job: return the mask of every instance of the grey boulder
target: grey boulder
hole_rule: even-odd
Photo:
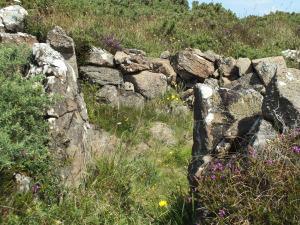
[[[28,14],[28,12],[22,7],[18,5],[14,5],[10,6],[0,9],[0,21],[2,21],[2,30],[4,26],[6,31],[15,33],[16,32],[23,32],[25,19]]]
[[[114,67],[114,56],[110,53],[107,51],[103,49],[92,46],[87,56],[86,63],[86,64],[91,65],[105,67]]]
[[[116,70],[116,69],[104,67],[88,66],[82,66],[84,67],[80,67],[80,73],[83,79],[96,84],[102,85],[102,86],[111,84],[112,85],[119,85],[123,84],[123,77],[120,71]]]
[[[142,95],[146,98],[148,99],[152,99],[164,95],[167,89],[167,79],[165,75],[160,73],[153,73],[148,71],[144,71],[137,74],[127,75],[125,75],[124,79],[134,84],[136,92],[140,93]]]
[[[287,131],[289,129],[299,128],[300,126],[300,70],[294,69],[287,69],[287,73],[282,74],[277,72],[267,87],[266,91],[266,95],[264,99],[263,106],[263,115],[268,119],[274,121],[277,128]]]

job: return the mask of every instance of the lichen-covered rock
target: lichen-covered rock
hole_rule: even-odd
[[[223,77],[228,77],[228,79],[232,80],[237,79],[239,73],[238,68],[236,65],[237,61],[234,58],[230,57],[229,58],[225,58],[220,60],[219,66],[218,70],[220,75]]]
[[[38,42],[35,36],[30,35],[25,33],[17,32],[19,33],[1,33],[0,31],[0,43],[9,44],[19,44],[17,45],[23,44],[27,45],[30,47],[32,47],[34,43],[38,43]]]
[[[23,32],[24,28],[25,19],[28,14],[28,12],[22,7],[18,5],[13,5],[11,6],[10,6],[0,9],[0,21],[2,21],[2,24],[7,32],[14,32],[12,33],[19,32]]]
[[[105,150],[98,144],[98,138],[100,141],[102,132],[92,129],[88,121],[87,110],[83,97],[79,92],[76,75],[72,67],[64,58],[60,53],[51,48],[50,44],[39,43],[33,44],[33,63],[29,72],[28,76],[33,76],[43,74],[45,78],[44,84],[46,92],[51,96],[59,97],[56,102],[47,112],[47,116],[50,128],[50,141],[49,146],[54,156],[61,165],[60,174],[66,185],[71,187],[78,186],[85,173],[86,165],[92,161],[92,155],[98,155]]]
[[[193,147],[192,160],[190,167],[190,180],[193,185],[199,174],[198,170],[204,162],[204,157],[208,156],[213,153],[224,154],[224,146],[226,147],[226,151],[233,147],[232,143],[243,140],[243,136],[247,134],[261,113],[262,97],[259,93],[251,89],[232,90],[223,88],[216,89],[206,84],[197,84],[194,89],[195,98],[194,111],[194,143]]]
[[[300,70],[294,69],[287,69],[287,73],[276,73],[267,87],[266,94],[263,105],[263,114],[266,118],[275,122],[276,126],[286,132],[289,129],[299,128],[300,126]]]
[[[86,66],[82,66],[84,67],[80,67],[80,73],[82,78],[92,83],[98,84],[103,86],[111,84],[112,85],[122,85],[123,83],[123,76],[121,72],[119,70],[111,68],[106,67]]]
[[[78,73],[77,60],[75,52],[75,44],[72,38],[68,36],[64,30],[60,27],[59,26],[55,26],[53,30],[49,31],[47,35],[47,43],[49,43],[52,48],[60,53],[71,67],[74,71],[77,78],[78,78]]]
[[[125,82],[124,85],[124,90],[126,91],[130,91],[134,92],[135,91],[134,86],[133,84],[129,82]]]
[[[177,73],[182,79],[186,81],[196,79],[203,81],[214,73],[215,69],[214,67],[214,63],[208,60],[203,57],[203,53],[199,50],[195,49],[187,49],[178,53],[177,53],[173,60],[173,64],[174,68]]]
[[[252,63],[258,75],[262,81],[266,87],[277,72],[278,76],[285,76],[287,69],[286,63],[283,57],[281,56],[277,56],[279,57],[271,57],[259,59],[252,60]]]
[[[114,67],[114,56],[106,50],[102,49],[92,46],[87,56],[87,58],[85,62],[86,64],[96,66],[110,67]]]
[[[146,98],[148,99],[152,99],[161,96],[166,93],[167,87],[167,81],[166,76],[160,73],[153,73],[148,71],[144,71],[142,72],[137,74],[127,75],[124,77],[125,80],[130,82],[134,84],[136,92],[140,93],[142,95]]]
[[[117,65],[118,65],[121,70],[124,74],[130,74],[139,72],[147,70],[149,70],[152,68],[152,64],[142,55],[138,54],[131,54],[120,51],[118,51],[115,55],[114,59],[116,64]]]

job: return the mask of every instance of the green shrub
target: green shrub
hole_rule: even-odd
[[[22,171],[34,174],[39,174],[45,169],[44,166],[48,160],[48,152],[46,147],[47,139],[47,124],[44,118],[44,113],[49,102],[47,97],[37,79],[22,79],[20,71],[28,59],[29,53],[28,49],[24,48],[11,47],[0,45],[0,125],[0,172],[7,170],[18,172]]]

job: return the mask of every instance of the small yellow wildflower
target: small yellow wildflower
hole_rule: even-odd
[[[168,203],[166,202],[168,201],[162,200],[159,202],[159,206],[162,207],[167,207]]]
[[[173,95],[172,94],[171,99],[175,99],[176,97],[177,96]]]
[[[179,101],[179,98],[177,96],[175,100],[178,101]]]
[[[167,100],[171,100],[170,99],[168,96]]]

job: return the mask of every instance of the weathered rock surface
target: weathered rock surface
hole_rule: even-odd
[[[168,146],[176,145],[177,142],[175,136],[174,131],[166,124],[159,122],[155,122],[150,129],[151,136],[156,140],[157,140],[163,143]]]
[[[213,74],[215,70],[213,62],[209,61],[202,56],[200,56],[204,54],[199,50],[197,49],[187,49],[183,51],[181,51],[174,57],[173,64],[175,70],[179,76],[183,79],[187,81],[189,80],[198,79],[202,81],[207,78]]]
[[[170,63],[170,61],[165,59],[153,58],[155,59],[151,59],[151,61],[153,65],[153,72],[157,73],[161,73],[167,76],[169,83],[171,83],[175,84],[176,82],[176,77],[177,75]]]
[[[101,144],[103,141],[102,136],[102,132],[92,129],[88,121],[87,111],[84,100],[78,89],[77,78],[73,68],[67,62],[60,53],[51,48],[49,44],[36,43],[33,47],[33,54],[34,60],[29,72],[29,76],[44,74],[45,78],[44,86],[47,93],[51,96],[57,96],[59,97],[54,106],[47,111],[47,116],[50,126],[50,135],[51,139],[49,145],[54,155],[62,165],[60,172],[63,179],[67,186],[77,186],[84,175],[87,163],[91,162],[92,156],[101,154],[104,150]],[[64,166],[65,161],[70,163]]]
[[[92,83],[98,84],[103,86],[111,84],[112,85],[119,85],[123,84],[123,76],[119,70],[111,68],[106,67],[86,66],[82,66],[84,67],[80,67],[80,73],[82,78]]]
[[[244,89],[253,89],[257,91],[262,94],[265,94],[265,87],[262,82],[261,80],[256,73],[249,73],[236,80],[232,81],[230,84],[223,86],[226,88],[235,90]]]
[[[17,32],[19,33],[1,33],[0,31],[0,43],[9,44],[25,44],[29,46],[30,47],[32,47],[34,43],[38,43],[38,42],[35,36],[30,35],[25,33]]]
[[[171,55],[172,54],[168,51],[165,51],[161,53],[160,58],[163,59],[170,59]]]
[[[263,105],[263,114],[266,118],[275,122],[276,126],[284,131],[288,129],[300,128],[300,70],[294,69],[287,69],[287,73],[282,74],[277,72],[267,87],[266,94]]]
[[[285,58],[290,59],[296,61],[300,63],[300,51],[298,50],[294,50],[289,49],[282,51],[282,54]]]
[[[237,63],[235,59],[231,57],[227,58],[225,58],[220,60],[219,70],[218,68],[219,74],[223,77],[228,77],[228,79],[232,80],[237,78],[238,76],[238,67],[236,65]]]
[[[252,60],[252,63],[258,75],[262,81],[266,87],[277,72],[278,76],[283,76],[286,74],[287,68],[286,63],[283,57],[281,56],[277,57],[273,57],[265,58],[260,59]]]
[[[253,124],[257,119],[261,113],[262,97],[259,93],[252,89],[248,89],[232,90],[223,88],[217,89],[205,84],[197,84],[194,89],[195,98],[194,113],[195,122],[194,127],[194,142],[192,156],[193,156],[190,168],[190,180],[192,184],[195,183],[196,178],[199,174],[198,170],[204,162],[204,158],[213,153],[223,154],[232,147],[231,143],[241,140],[243,136],[249,132]]]
[[[249,143],[259,155],[263,154],[266,146],[268,142],[276,138],[277,137],[277,133],[275,129],[273,128],[272,124],[261,118],[259,118],[253,125],[250,134],[252,136]]]
[[[130,74],[139,72],[152,69],[151,68],[151,64],[143,55],[137,54],[128,54],[124,52],[118,51],[115,55],[114,59],[116,64],[120,67],[121,71],[125,74]]]
[[[14,6],[10,6],[0,9],[0,24],[2,24],[2,31],[4,26],[4,30],[8,32],[23,32],[25,19],[28,14],[28,12],[22,7],[18,5],[12,5]]]
[[[236,66],[238,70],[239,75],[240,77],[242,76],[253,72],[252,65],[252,63],[250,59],[248,58],[239,58],[236,62]]]
[[[53,49],[61,53],[64,58],[67,62],[69,64],[70,64],[75,73],[75,74],[78,79],[78,72],[77,61],[75,51],[75,44],[72,38],[68,36],[64,30],[60,27],[59,26],[55,26],[54,30],[49,31],[47,35],[47,41]]]
[[[144,96],[145,98],[150,99],[161,96],[162,95],[166,92],[167,88],[167,81],[166,76],[160,73],[153,73],[148,71],[144,71],[142,72],[137,74],[127,75],[124,77],[125,80],[130,82],[134,84],[136,92],[137,92]]]
[[[111,105],[117,107],[123,106],[124,107],[142,108],[144,105],[144,100],[143,96],[137,93],[130,91],[119,90],[114,86],[110,85],[106,85],[98,91],[96,95],[97,101],[103,103]]]
[[[87,56],[87,58],[85,62],[89,65],[97,66],[110,67],[114,67],[114,56],[106,50],[102,49],[92,46]]]

